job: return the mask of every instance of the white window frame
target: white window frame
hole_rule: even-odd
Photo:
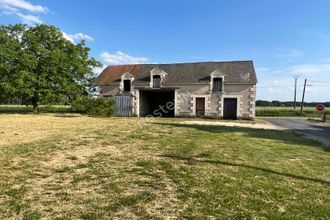
[[[196,116],[196,98],[205,98],[205,115],[206,117],[208,112],[209,114],[209,110],[210,110],[208,105],[210,100],[210,95],[198,95],[193,94],[193,95],[190,96],[193,98],[192,112],[192,116]]]
[[[128,92],[133,93],[134,91],[133,85],[134,77],[133,75],[128,72],[124,73],[121,77],[121,81],[119,87],[120,91],[123,92]],[[124,91],[124,80],[130,80],[131,85],[130,88],[132,90],[128,91]]]
[[[217,69],[211,73],[210,76],[210,92],[213,93],[213,79],[216,78],[222,78],[222,90],[218,92],[224,92],[225,90],[224,84],[225,80],[225,75],[219,70]]]
[[[224,99],[227,98],[236,98],[237,100],[237,110],[236,114],[237,118],[238,118],[242,117],[241,112],[242,112],[241,110],[241,106],[242,108],[241,103],[242,95],[223,95],[221,99],[222,110],[220,116],[221,117],[225,116],[224,115]]]
[[[153,69],[150,72],[150,88],[154,89],[158,89],[162,88],[163,82],[163,81],[168,74],[164,71],[157,67]],[[160,77],[160,88],[154,88],[153,85],[153,76],[156,76],[154,75],[159,75]]]

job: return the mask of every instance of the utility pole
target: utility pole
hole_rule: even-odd
[[[295,81],[294,86],[294,109],[296,109],[296,99],[297,85],[297,80],[299,77],[299,75],[294,75],[293,77]]]
[[[303,111],[304,101],[305,93],[307,81],[307,79],[305,79],[303,92],[301,106],[300,115],[302,115]]]

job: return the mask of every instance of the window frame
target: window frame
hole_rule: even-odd
[[[130,79],[123,79],[123,92],[131,92],[132,90],[132,80]],[[126,90],[125,84],[126,86],[129,85],[129,90]]]
[[[153,75],[152,78],[152,88],[159,89],[161,88],[161,76],[159,75]],[[159,80],[158,85],[160,85],[156,87],[157,83],[155,83],[155,79],[156,81],[155,77]]]
[[[213,77],[212,80],[212,92],[214,93],[219,92],[223,92],[224,90],[224,84],[223,79],[224,81],[223,77]],[[220,81],[216,84],[215,81],[216,81],[218,80]],[[216,87],[216,85],[220,85],[219,86],[219,88]]]

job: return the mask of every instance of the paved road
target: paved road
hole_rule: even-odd
[[[330,125],[324,125],[310,122],[306,121],[306,118],[288,118],[270,117],[266,117],[262,119],[264,119],[273,124],[293,131],[298,132],[315,139],[323,143],[328,147],[330,147]]]

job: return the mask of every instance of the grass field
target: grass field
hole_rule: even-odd
[[[300,107],[297,107],[295,111],[293,108],[294,107],[256,107],[256,116],[274,116],[274,117],[278,116],[289,117],[321,117],[321,114],[323,114],[319,112],[313,107],[304,107],[304,110],[302,116],[300,113]],[[330,109],[329,107],[326,111],[327,115],[330,115]]]
[[[210,217],[225,219],[328,219],[330,211],[330,152],[318,143],[295,134],[281,131],[271,131],[241,128],[179,124],[183,119],[151,119],[147,122],[137,118],[94,118],[77,115],[59,114],[0,114],[0,219],[37,219],[41,218],[62,219],[93,219],[116,218],[120,219],[149,218],[161,219],[170,217],[203,219]]]

